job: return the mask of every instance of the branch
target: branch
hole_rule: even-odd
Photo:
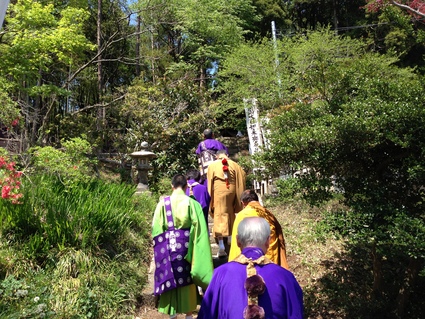
[[[87,106],[76,111],[72,112],[72,114],[77,114],[81,112],[86,111],[86,110],[95,108],[100,107],[107,107],[118,101],[119,101],[125,98],[125,95],[122,95],[107,103],[101,103],[88,106]]]
[[[67,79],[62,86],[62,88],[66,88],[70,82],[72,82],[78,75],[80,73],[90,65],[99,61],[99,56],[103,54],[110,46],[117,42],[119,42],[137,35],[143,34],[150,31],[148,26],[148,28],[139,32],[134,32],[130,34],[125,35],[118,38],[114,39],[120,32],[118,31],[111,35],[108,40],[104,42],[101,49],[86,63],[81,66],[74,72]],[[137,10],[131,11],[126,15],[117,21],[118,26],[120,22],[125,20],[130,21],[130,17],[135,14],[139,14],[142,12],[148,12],[154,9],[163,8],[163,5],[151,5],[153,6],[148,6],[144,9]]]
[[[420,12],[419,9],[414,9],[411,7],[410,6],[399,3],[393,0],[391,0],[391,3],[396,6],[403,9],[408,11],[409,12],[417,15],[421,17],[425,18],[425,13]]]
[[[67,81],[63,82],[62,88],[66,88],[70,82],[72,82],[78,75],[80,73],[89,66],[94,63],[97,63],[99,59],[98,59],[100,55],[102,55],[106,50],[107,49],[115,43],[126,39],[138,34],[141,34],[148,31],[145,30],[138,33],[137,32],[117,38],[118,39],[112,39],[119,33],[117,32],[116,32],[103,44],[101,49],[86,63],[81,66],[72,74],[68,77]]]

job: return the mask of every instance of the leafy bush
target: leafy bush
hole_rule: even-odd
[[[295,178],[288,178],[286,179],[278,179],[276,182],[276,186],[278,190],[278,195],[280,200],[285,203],[285,202],[289,202],[294,200],[299,194],[301,190],[299,179]]]
[[[425,114],[423,103],[424,90],[423,79],[410,69],[395,67],[396,58],[364,52],[359,43],[348,38],[335,36],[327,32],[313,32],[307,37],[288,40],[293,43],[287,46],[285,63],[294,70],[291,75],[297,89],[289,92],[293,96],[285,106],[275,112],[267,127],[270,131],[269,138],[271,146],[270,151],[264,154],[264,165],[277,173],[288,166],[303,168],[307,173],[300,176],[304,198],[314,205],[331,198],[332,180],[343,191],[344,203],[350,208],[345,225],[338,219],[334,220],[343,231],[359,244],[370,249],[373,264],[374,282],[372,296],[385,293],[383,276],[385,275],[384,260],[397,261],[402,256],[410,261],[402,267],[406,274],[394,277],[399,282],[398,295],[394,299],[398,316],[403,317],[411,290],[423,265],[425,250],[421,233],[425,230],[424,207],[424,196],[425,170],[424,166]]]
[[[12,319],[15,318],[53,318],[54,313],[49,306],[50,297],[45,283],[50,281],[50,277],[43,271],[28,273],[26,278],[20,279],[14,275],[10,275],[0,282],[0,317]]]
[[[10,130],[18,125],[20,116],[20,110],[17,103],[12,99],[10,97],[8,93],[12,85],[11,85],[10,81],[6,79],[2,76],[0,79],[0,105],[2,106],[0,109],[0,123],[6,126],[8,130]]]
[[[155,183],[150,187],[154,192],[155,193],[161,195],[171,194],[172,190],[171,183],[171,178],[167,177],[162,177]]]
[[[69,186],[80,181],[87,182],[91,179],[94,174],[94,166],[97,162],[89,158],[92,153],[92,146],[86,141],[84,137],[80,138],[72,138],[68,141],[62,140],[62,149],[57,149],[51,146],[39,147],[33,147],[30,151],[33,167],[36,172],[41,172],[44,174],[50,174],[59,177],[62,183]]]

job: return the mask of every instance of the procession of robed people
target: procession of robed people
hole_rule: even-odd
[[[218,149],[209,150],[214,159],[206,165],[200,160],[199,176],[192,168],[186,175],[178,174],[172,178],[172,194],[160,199],[154,214],[152,228],[152,236],[154,240],[155,281],[154,294],[159,298],[157,310],[174,318],[179,314],[185,314],[185,319],[191,319],[200,304],[198,318],[211,319],[242,318],[246,319],[263,318],[303,318],[303,302],[302,291],[294,275],[290,272],[286,257],[286,246],[281,226],[274,215],[259,203],[258,196],[254,190],[246,189],[246,174],[240,165],[228,157],[227,147],[218,145],[208,129],[203,132],[205,140],[197,147],[201,150],[197,157],[202,158],[202,149],[211,144]],[[207,210],[213,220],[212,236],[218,245],[217,258],[227,258],[228,261],[214,270],[210,241]]]

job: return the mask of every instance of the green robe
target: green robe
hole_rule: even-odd
[[[167,314],[172,315],[178,313],[187,313],[195,310],[200,301],[199,295],[196,286],[200,286],[205,291],[212,277],[213,269],[212,255],[207,224],[206,223],[201,205],[195,200],[186,195],[182,189],[175,189],[171,196],[171,205],[175,228],[179,229],[184,228],[190,228],[190,239],[188,253],[185,258],[191,265],[191,274],[194,284],[181,287],[168,291],[160,295],[158,307],[158,311]],[[152,238],[164,232],[168,228],[166,218],[163,199],[162,197],[156,208],[153,219],[152,234]]]

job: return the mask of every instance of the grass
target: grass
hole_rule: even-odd
[[[393,288],[392,293],[387,293],[377,298],[371,297],[373,278],[370,251],[364,247],[354,245],[349,241],[349,237],[344,237],[339,233],[333,230],[326,217],[344,208],[336,201],[331,201],[320,208],[311,207],[301,200],[296,200],[277,203],[269,199],[264,203],[276,216],[282,226],[287,247],[288,262],[291,269],[303,289],[306,319],[320,318],[339,319],[392,319],[396,318],[393,307],[398,290]],[[412,289],[413,293],[405,317],[417,319],[422,318],[425,311],[423,285],[425,284],[424,277],[421,277],[418,283]],[[386,281],[389,286],[393,283],[391,276],[402,276],[400,265],[385,263],[385,269],[387,273]]]
[[[25,203],[21,205],[6,205],[0,201],[0,318],[124,318],[134,313],[141,290],[146,281],[150,255],[145,252],[150,245],[150,221],[156,200],[153,196],[146,194],[134,196],[134,187],[97,181],[90,183],[75,184],[72,188],[65,188],[54,179],[49,178],[37,179],[33,178],[30,187],[25,187]]]
[[[312,208],[303,202],[289,202],[282,206],[277,206],[270,208],[280,222],[284,233],[287,248],[288,262],[292,271],[303,289],[305,295],[306,311],[306,318],[319,318],[317,313],[321,312],[321,301],[317,289],[319,280],[323,278],[328,270],[324,263],[335,258],[335,253],[344,250],[344,241],[333,236],[327,236],[322,232],[318,234],[318,227],[320,216],[318,209]],[[321,313],[327,318],[332,318],[327,314]]]

